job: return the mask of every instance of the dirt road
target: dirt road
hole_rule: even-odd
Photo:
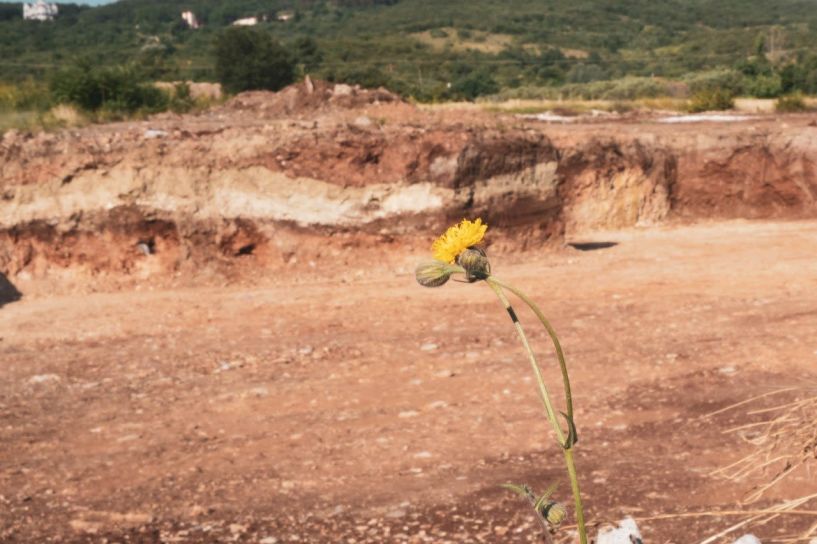
[[[497,486],[504,482],[526,482],[540,489],[559,479],[558,499],[570,502],[559,451],[543,421],[530,371],[508,318],[485,285],[450,284],[435,290],[416,286],[410,270],[422,256],[390,247],[391,256],[367,270],[311,268],[232,287],[126,292],[28,297],[0,308],[0,542],[537,542],[537,524],[524,505]],[[494,273],[523,289],[540,302],[561,335],[573,377],[579,430],[578,463],[589,519],[596,521],[677,513],[732,509],[754,482],[732,483],[708,474],[752,449],[722,429],[753,420],[740,409],[707,421],[702,415],[781,385],[817,383],[817,222],[731,222],[603,233],[573,242],[615,242],[594,250],[566,249],[493,256]],[[742,518],[729,515],[639,522],[648,542],[698,542]],[[807,516],[783,516],[752,530],[766,542],[805,529],[816,520]],[[817,481],[797,473],[751,509],[817,490]],[[520,309],[551,383],[559,384],[551,350],[530,315]],[[570,526],[556,538],[570,540]]]

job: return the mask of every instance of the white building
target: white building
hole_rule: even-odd
[[[57,17],[58,9],[57,4],[53,4],[47,3],[42,0],[38,0],[33,4],[23,3],[23,18],[26,20],[50,21]]]
[[[257,25],[258,21],[258,17],[249,17],[236,20],[231,24],[234,26],[253,26]]]
[[[195,15],[192,11],[186,11],[182,12],[181,16],[189,28],[193,29],[197,29],[201,26],[197,19]]]

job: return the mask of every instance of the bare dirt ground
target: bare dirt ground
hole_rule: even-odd
[[[369,251],[358,265],[328,269],[303,263],[249,284],[152,291],[147,282],[130,292],[26,296],[0,309],[0,542],[537,542],[538,526],[525,505],[498,486],[504,482],[526,482],[538,488],[561,480],[558,498],[570,504],[560,453],[542,417],[530,371],[508,318],[485,285],[452,284],[427,290],[415,285],[411,270],[422,255],[391,243],[379,262]],[[494,272],[539,300],[562,337],[573,378],[579,436],[577,460],[589,518],[595,523],[634,515],[649,542],[695,543],[742,519],[732,514],[650,520],[657,515],[733,509],[755,482],[733,483],[708,475],[752,449],[724,429],[754,420],[741,409],[706,419],[710,412],[779,386],[817,384],[817,221],[795,222],[721,222],[599,233],[573,242],[616,242],[588,252],[568,247],[512,255],[492,253]],[[767,542],[808,529],[815,516],[789,515],[750,529]],[[817,491],[814,475],[794,474],[752,509]],[[520,308],[551,384],[559,381],[548,340]],[[567,542],[573,533],[568,525],[557,538]]]

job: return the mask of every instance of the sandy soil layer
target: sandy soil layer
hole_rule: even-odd
[[[27,297],[0,308],[0,542],[532,542],[539,538],[535,521],[523,504],[498,487],[503,482],[526,482],[538,488],[561,480],[558,499],[569,500],[559,452],[542,419],[531,374],[506,315],[485,285],[452,284],[433,291],[415,285],[410,268],[422,256],[391,245],[389,258],[339,270],[312,268],[226,287],[88,294]],[[741,409],[706,420],[714,410],[782,385],[817,384],[817,222],[806,222],[733,222],[608,232],[572,241],[615,243],[510,255],[494,259],[494,271],[538,299],[561,335],[573,375],[579,432],[578,462],[589,518],[595,522],[621,518],[732,509],[755,482],[734,483],[710,477],[710,472],[752,450],[723,429],[754,420]],[[741,519],[727,515],[640,521],[648,542],[697,542]],[[766,542],[805,529],[816,520],[807,516],[783,516],[752,530]],[[817,492],[817,481],[796,473],[759,505]],[[531,315],[520,310],[553,384],[559,383],[546,337],[535,328]],[[558,538],[570,540],[570,526]]]

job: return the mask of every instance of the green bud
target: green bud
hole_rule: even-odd
[[[555,501],[548,501],[539,508],[539,513],[551,526],[558,526],[567,518],[567,512],[565,507],[561,504]]]
[[[466,272],[466,277],[467,281],[472,282],[485,279],[490,276],[490,264],[486,255],[482,249],[474,247],[469,247],[463,251],[457,256],[456,261]]]
[[[415,276],[418,283],[425,287],[438,287],[443,285],[447,282],[454,271],[451,266],[441,261],[434,260],[424,262],[417,266],[415,272]]]

